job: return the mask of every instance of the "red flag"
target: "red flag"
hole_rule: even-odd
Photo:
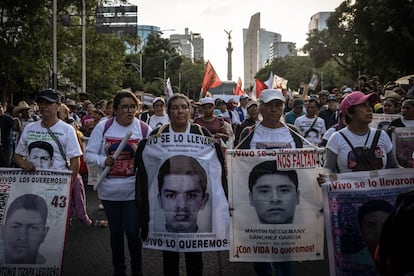
[[[256,97],[259,98],[261,91],[268,88],[266,84],[259,79],[257,78],[255,79],[256,89]]]
[[[213,67],[209,61],[207,61],[205,72],[202,84],[202,88],[204,93],[206,93],[210,88],[214,88],[222,84],[222,82],[219,78],[216,72]]]
[[[239,78],[234,91],[234,95],[243,95],[245,94],[243,90],[242,89],[242,82],[240,76]]]

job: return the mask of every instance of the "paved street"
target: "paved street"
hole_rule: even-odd
[[[98,276],[112,275],[112,269],[110,248],[109,241],[109,229],[95,226],[84,226],[76,219],[74,219],[72,225],[68,228],[63,267],[63,276],[87,276]],[[251,263],[230,263],[228,260],[228,250],[221,252],[212,252],[203,254],[204,266],[204,275],[214,275],[219,276],[230,275],[234,276],[255,275]],[[326,260],[324,261],[294,263],[294,270],[296,276],[309,275],[325,276],[329,275],[328,264]],[[148,276],[162,275],[162,264],[161,251],[144,249],[143,258],[144,274]],[[99,201],[91,186],[86,187],[88,207],[88,212],[92,220],[105,219],[104,211],[98,210]],[[180,260],[182,275],[185,275],[184,255]]]

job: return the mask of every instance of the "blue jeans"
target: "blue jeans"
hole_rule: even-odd
[[[257,263],[253,263],[255,271],[258,276],[272,276],[272,263],[268,262],[255,262]],[[273,264],[276,266],[276,271],[278,276],[291,276],[293,275],[292,262],[278,262]]]
[[[115,272],[120,274],[125,273],[126,267],[124,241],[124,233],[127,238],[128,247],[131,259],[131,268],[133,275],[142,275],[142,243],[139,234],[139,213],[135,201],[115,201],[101,200],[109,223],[110,235],[110,241],[112,253],[112,260]]]

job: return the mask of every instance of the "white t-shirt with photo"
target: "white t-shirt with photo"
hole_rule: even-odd
[[[29,145],[34,142],[41,141],[48,143],[53,147],[52,157],[52,161],[48,169],[64,170],[68,169],[66,165],[68,163],[64,159],[59,149],[59,147],[48,132],[48,130],[41,125],[41,121],[37,121],[27,125],[23,130],[18,144],[16,148],[15,153],[28,158],[28,161],[31,161],[29,155]],[[60,120],[58,120],[50,129],[58,139],[60,142],[68,160],[74,157],[81,156],[82,152],[76,135],[75,129],[70,125]]]
[[[357,161],[352,150],[352,149],[340,133],[342,132],[352,144],[353,147],[358,151],[365,147],[369,149],[372,144],[376,130],[375,128],[370,128],[369,135],[358,135],[353,133],[346,127],[337,132],[333,133],[328,142],[326,147],[337,155],[337,165],[340,172],[348,172],[355,171],[355,166],[357,165]],[[392,143],[388,135],[382,130],[376,147],[375,154],[376,159],[373,162],[378,170],[379,169],[385,168],[387,163],[387,155],[392,149]]]
[[[163,115],[164,116],[159,116],[154,114],[154,115],[151,116],[148,123],[152,129],[155,129],[169,122],[169,118],[167,114]]]
[[[250,145],[250,149],[265,149],[288,148],[295,148],[295,143],[291,134],[287,127],[276,128],[276,129],[264,127],[262,124],[259,124],[255,127],[253,136]]]

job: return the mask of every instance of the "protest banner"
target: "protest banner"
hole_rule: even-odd
[[[229,259],[233,262],[275,262],[313,260],[323,260],[323,245],[324,239],[322,205],[322,193],[316,181],[318,172],[321,172],[319,154],[316,149],[275,149],[273,150],[227,150],[226,157],[229,175],[229,204],[231,212],[230,237],[230,246]]]
[[[71,171],[66,171],[38,170],[32,173],[25,172],[20,169],[0,168],[0,235],[1,239],[0,254],[0,275],[60,275],[63,255],[70,197],[70,185]]]
[[[192,133],[171,133],[167,132],[149,137],[142,153],[142,157],[148,179],[149,227],[148,239],[142,244],[146,248],[182,252],[190,252],[228,250],[229,240],[229,214],[227,201],[222,184],[222,167],[217,157],[215,145],[212,138]]]
[[[373,118],[369,126],[374,128],[384,130],[386,131],[387,130],[389,125],[391,122],[392,121],[401,117],[401,115],[399,114],[385,114],[373,113]]]
[[[414,127],[396,127],[392,134],[392,139],[394,147],[393,146],[393,151],[396,157],[398,162],[402,167],[407,168],[413,168],[413,162],[412,157],[414,150]]]
[[[379,275],[375,268],[373,256],[379,237],[383,223],[391,211],[396,198],[400,193],[414,188],[414,174],[412,169],[404,169],[398,168],[373,171],[365,171],[344,173],[333,175],[326,183],[322,184],[324,209],[330,270],[330,275]]]

